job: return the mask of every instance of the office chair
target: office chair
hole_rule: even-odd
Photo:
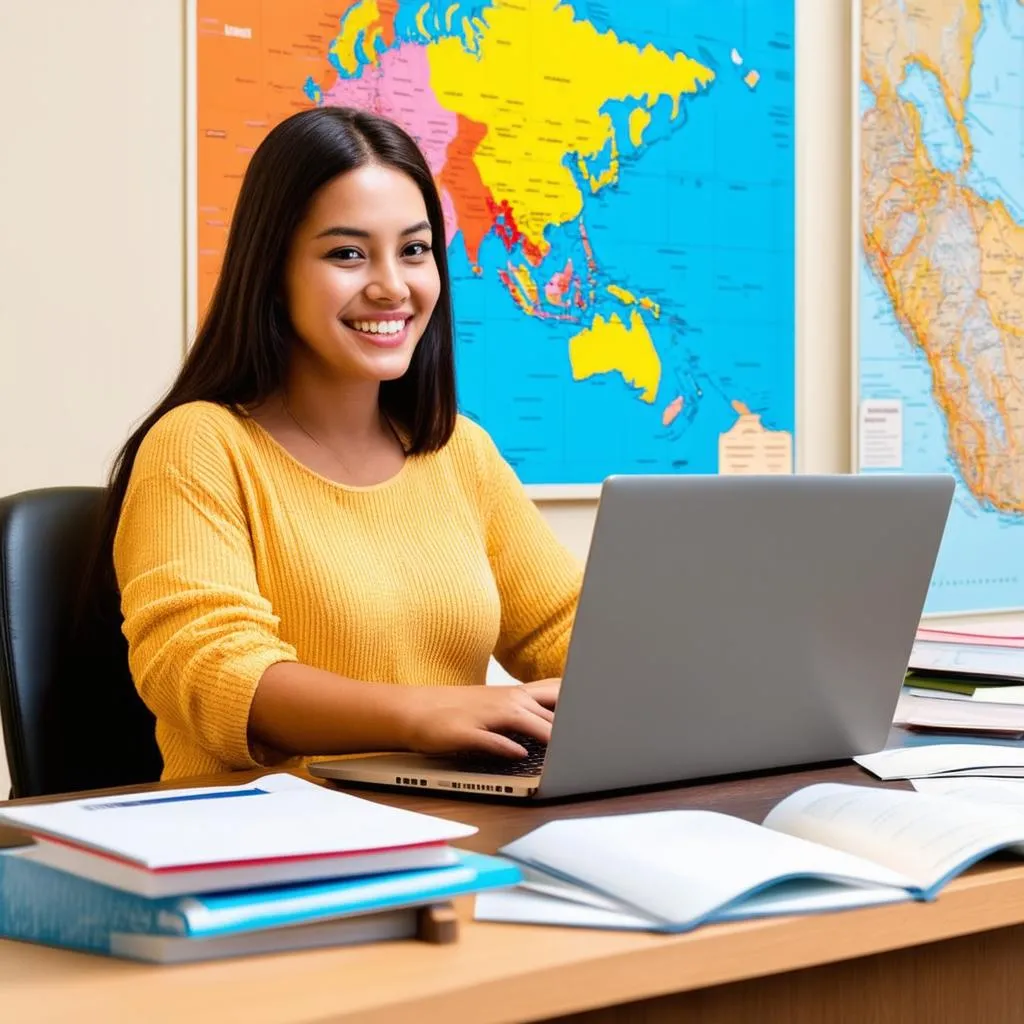
[[[137,694],[131,678],[117,592],[91,594],[80,612],[82,582],[105,494],[103,488],[69,487],[28,491],[0,498],[0,715],[14,797],[31,797],[158,780],[162,765],[154,737],[154,719]]]

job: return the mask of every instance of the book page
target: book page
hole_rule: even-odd
[[[972,803],[993,804],[1005,807],[1013,807],[1024,811],[1024,781],[1013,781],[1006,779],[996,778],[945,776],[913,780],[912,784],[917,791],[928,794],[945,796],[968,801]]]
[[[990,852],[1024,842],[1024,815],[1007,814],[1005,809],[975,805],[945,797],[913,792],[842,784],[816,784],[797,791],[774,808],[763,822],[769,828],[831,846],[883,865],[914,879],[922,894],[931,895],[952,876]]]
[[[501,852],[525,865],[534,866],[616,901],[627,911],[651,917],[674,927],[686,927],[712,917],[721,909],[785,878],[812,877],[851,881],[867,885],[907,888],[913,880],[885,867],[830,848],[768,830],[744,820],[713,812],[690,810],[611,816],[550,822],[503,848]]]

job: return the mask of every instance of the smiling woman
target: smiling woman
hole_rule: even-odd
[[[412,139],[391,122],[360,111],[326,107],[297,114],[274,128],[253,156],[243,182],[218,284],[194,345],[168,394],[130,437],[115,464],[96,571],[117,576],[134,682],[156,717],[165,778],[307,758],[377,750],[484,751],[517,758],[526,751],[510,734],[547,741],[580,583],[580,567],[560,546],[485,431],[456,412],[450,296],[441,206],[428,166]],[[492,654],[522,686],[481,686]]]

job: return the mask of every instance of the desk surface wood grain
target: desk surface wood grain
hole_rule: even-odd
[[[674,936],[474,923],[471,899],[459,902],[464,921],[460,942],[453,946],[432,946],[414,941],[269,956],[178,967],[151,966],[0,940],[0,1004],[5,1021],[64,1021],[83,1017],[107,1021],[243,1020],[248,1024],[403,1021],[486,1024],[538,1020],[817,966],[1024,923],[1024,867],[1010,860],[986,862],[952,883],[935,903],[884,906],[821,916],[776,918],[703,927],[686,935]],[[849,764],[554,804],[520,805],[361,791],[374,799],[475,824],[480,831],[461,845],[487,853],[545,821],[572,816],[680,808],[715,809],[758,822],[777,801],[796,789],[819,780],[878,785],[855,765]],[[195,784],[237,783],[256,774],[194,780]]]

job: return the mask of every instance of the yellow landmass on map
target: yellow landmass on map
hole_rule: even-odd
[[[649,107],[666,95],[672,99],[672,117],[677,117],[681,97],[694,94],[714,79],[713,71],[679,51],[672,56],[649,45],[641,48],[576,17],[572,7],[557,0],[498,0],[486,10],[486,24],[479,27],[475,52],[469,52],[460,39],[440,38],[428,45],[432,86],[442,106],[489,128],[473,157],[483,182],[496,202],[509,201],[519,228],[531,243],[545,251],[544,228],[568,222],[580,214],[584,200],[563,157],[570,152],[587,161],[594,160],[616,139],[612,119],[599,111],[611,99]],[[618,178],[617,157],[615,172],[596,175],[597,188],[604,188]]]
[[[922,138],[921,117],[916,107],[896,93],[909,62],[917,61],[937,75],[952,118],[963,132],[966,168],[973,153],[963,113],[980,14],[976,0],[953,4],[908,6],[904,13],[894,2],[867,4],[864,25],[865,55],[862,73],[876,100],[862,117],[862,240],[866,258],[886,292],[905,334],[924,351],[931,369],[933,396],[946,421],[950,450],[970,491],[981,501],[1003,511],[1024,512],[1024,232],[1002,202],[985,199],[963,183],[963,175],[942,172],[932,164]]]
[[[630,142],[634,148],[638,148],[642,144],[644,131],[651,121],[651,115],[642,107],[637,107],[632,110],[629,116],[628,125]]]
[[[340,67],[350,74],[354,74],[359,68],[359,56],[356,51],[360,36],[363,32],[362,48],[367,58],[374,59],[376,52],[373,41],[381,35],[379,25],[381,15],[375,0],[363,0],[348,9],[342,19],[340,32],[332,43],[329,51]]]
[[[529,301],[532,307],[536,307],[539,302],[539,290],[529,270],[526,266],[520,264],[513,267],[513,271],[514,277],[521,291]]]
[[[628,325],[614,313],[606,320],[599,315],[595,317],[591,327],[575,335],[569,342],[569,356],[574,380],[582,380],[596,375],[617,372],[629,383],[641,391],[641,401],[654,403],[660,382],[661,363],[646,325],[638,311],[633,309]]]
[[[631,291],[614,284],[607,285],[607,292],[627,306],[634,305],[638,305],[650,311],[656,319],[660,317],[660,305],[654,301],[646,297],[638,298]]]
[[[588,182],[592,195],[608,185],[617,180],[619,175],[619,153],[614,133],[609,140],[610,153],[607,166],[598,172],[593,174],[583,156],[578,158],[578,168],[582,177]]]

